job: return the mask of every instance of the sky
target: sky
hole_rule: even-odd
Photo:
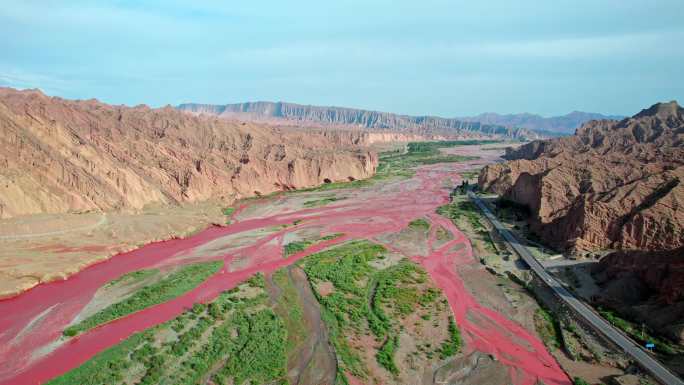
[[[46,94],[76,99],[96,98],[107,103],[158,106],[188,102],[220,104],[262,100],[351,107],[418,115],[465,116],[486,112],[511,113],[528,112],[551,116],[576,110],[629,116],[659,101],[684,100],[684,0],[431,0],[409,1],[395,0],[179,1],[175,0],[131,1],[5,0],[0,10],[0,85],[18,88],[41,88]]]

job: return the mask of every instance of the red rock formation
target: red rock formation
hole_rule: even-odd
[[[479,175],[479,184],[482,189],[495,192],[530,207],[533,214],[532,228],[549,243],[560,248],[575,248],[581,250],[606,248],[660,250],[684,246],[684,173],[684,110],[674,102],[655,105],[630,118],[618,122],[606,120],[589,122],[576,131],[575,136],[544,141],[536,141],[507,152],[509,162],[487,166]]]
[[[593,270],[594,274],[602,288],[597,300],[598,304],[615,309],[638,324],[643,323],[659,333],[666,335],[680,344],[684,344],[684,247],[675,250],[659,251],[618,251],[605,256]]]
[[[170,107],[155,109],[144,106],[129,107],[108,105],[95,100],[75,101],[47,96],[36,90],[19,91],[0,87],[0,218],[31,214],[91,210],[139,209],[150,202],[170,204],[215,199],[229,202],[236,198],[281,190],[314,186],[328,179],[332,181],[367,178],[373,174],[377,163],[377,155],[361,150],[343,150],[322,136],[280,130],[254,124],[238,123],[214,118],[191,116]]]
[[[618,279],[625,275],[634,275],[652,291],[660,302],[666,304],[673,304],[677,302],[684,302],[684,247],[675,250],[659,251],[620,251],[614,252],[602,258],[594,272],[598,274],[603,274],[603,280],[608,281]]]

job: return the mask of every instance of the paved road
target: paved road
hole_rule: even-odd
[[[564,259],[562,260],[548,260],[540,262],[543,267],[547,269],[551,268],[560,267],[566,267],[578,265],[589,265],[594,264],[599,262],[596,260],[587,259],[571,260]]]
[[[664,385],[684,385],[684,382],[671,372],[651,355],[600,316],[587,305],[579,300],[546,271],[542,265],[537,261],[524,245],[520,244],[513,234],[504,227],[481,200],[470,191],[468,194],[475,204],[480,208],[491,223],[516,252],[530,267],[556,294],[562,300],[578,315],[583,318],[597,331],[621,348],[653,376]]]

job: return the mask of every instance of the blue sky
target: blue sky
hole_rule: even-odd
[[[684,100],[684,0],[542,0],[300,1],[79,1],[21,0],[0,7],[0,85],[22,88],[40,88],[49,94],[72,98],[97,98],[108,103],[163,105],[183,102],[222,103],[264,100],[356,107],[419,115],[462,116],[488,111],[504,113],[529,112],[552,115],[578,110],[630,115],[658,101]]]

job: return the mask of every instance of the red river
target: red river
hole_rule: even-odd
[[[331,245],[351,239],[375,239],[380,235],[399,231],[416,217],[427,217],[434,224],[439,224],[453,234],[454,239],[430,252],[426,257],[409,256],[424,267],[446,296],[463,335],[466,354],[475,350],[491,354],[508,367],[514,385],[533,385],[538,379],[549,385],[571,385],[570,381],[538,338],[518,324],[479,303],[461,281],[458,266],[475,263],[469,240],[447,219],[434,214],[436,208],[448,202],[449,189],[444,188],[443,181],[460,182],[459,172],[470,166],[465,164],[436,165],[420,168],[413,179],[364,192],[360,190],[340,204],[239,220],[226,227],[212,227],[194,236],[150,244],[134,251],[117,255],[108,260],[85,269],[67,280],[40,285],[18,296],[0,301],[0,385],[18,385],[41,384],[81,364],[96,354],[137,332],[174,318],[197,302],[207,302],[257,272],[268,273]],[[203,258],[198,248],[220,238],[251,230],[291,223],[299,218],[303,222],[263,236],[251,244],[217,257],[205,256],[203,260],[220,258],[226,262],[224,269],[185,295],[108,323],[63,343],[58,343],[62,331],[92,298],[98,288],[125,273],[141,269],[193,262]],[[287,259],[282,258],[282,242],[284,234],[310,226],[322,227],[326,233],[341,232],[345,236],[318,244]],[[191,254],[195,250],[195,260],[176,258],[180,253]],[[247,262],[230,264],[238,258]]]

